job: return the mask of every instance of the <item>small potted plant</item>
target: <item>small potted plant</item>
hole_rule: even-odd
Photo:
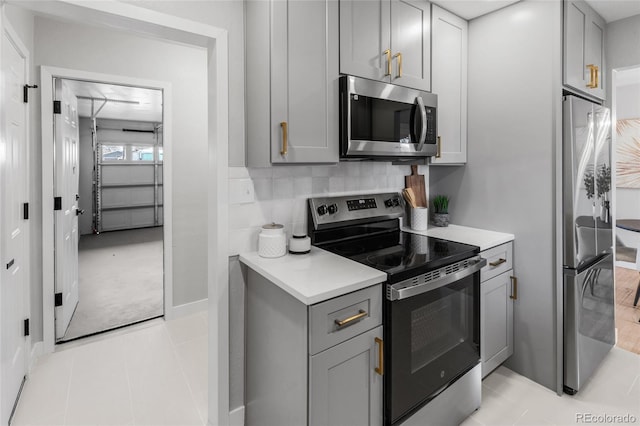
[[[434,210],[433,223],[435,226],[444,227],[448,226],[449,222],[449,216],[448,212],[449,198],[443,195],[438,195],[433,198],[432,204],[433,202]]]

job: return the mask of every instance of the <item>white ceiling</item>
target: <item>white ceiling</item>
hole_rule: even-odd
[[[78,97],[78,111],[80,117],[91,117],[92,111],[92,100],[82,98],[96,98],[93,102],[93,112],[97,111],[104,103],[104,99],[108,100],[97,116],[97,118],[119,119],[137,121],[162,122],[162,91],[158,90],[84,81],[72,80],[65,80],[73,93]]]
[[[434,0],[433,2],[455,14],[468,20],[473,19],[517,2],[519,0]],[[640,14],[640,0],[586,0],[604,19],[607,23],[628,17]],[[537,0],[541,2],[546,0]]]

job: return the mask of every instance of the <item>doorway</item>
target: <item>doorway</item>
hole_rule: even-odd
[[[70,249],[60,250],[56,247],[56,267],[74,272],[56,274],[56,294],[63,293],[63,306],[56,308],[56,342],[65,342],[163,316],[163,216],[163,166],[164,162],[162,90],[121,85],[114,83],[59,78],[54,85],[64,89],[77,107],[77,151],[70,156],[77,157],[77,174],[70,196],[76,210],[70,217],[77,220],[77,238],[71,237],[75,245],[75,256]],[[65,155],[55,155],[56,194],[60,193],[58,180],[66,182],[63,168],[75,168],[75,164],[69,165]],[[62,280],[69,280],[77,278],[77,295],[69,295]],[[65,243],[70,236],[66,234],[56,238],[56,245]],[[69,300],[74,305],[65,307]],[[62,212],[53,212],[60,217]]]
[[[616,345],[626,350],[640,354],[640,289],[640,65],[615,71],[613,81],[613,98],[612,107],[616,125],[613,133],[615,144],[616,184],[615,202],[616,266],[615,276],[616,288],[616,325],[618,332]]]

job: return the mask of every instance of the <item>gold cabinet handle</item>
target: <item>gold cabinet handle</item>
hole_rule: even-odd
[[[384,366],[383,359],[384,353],[383,344],[383,340],[377,337],[376,336],[375,341],[375,342],[378,346],[378,355],[379,360],[378,363],[378,367],[375,368],[375,372],[380,375],[382,376],[384,373]]]
[[[598,88],[599,86],[599,68],[597,65],[595,68],[595,88]]]
[[[598,86],[598,68],[596,65],[590,64],[586,66],[588,67],[590,71],[590,81],[586,86],[586,87],[591,88],[597,88]]]
[[[498,266],[503,263],[506,263],[507,261],[506,259],[502,258],[501,258],[496,261],[492,262],[489,263],[490,266],[494,267]]]
[[[437,139],[437,149],[435,158],[441,158],[441,136],[438,136]]]
[[[518,289],[517,284],[517,278],[514,276],[510,276],[511,281],[512,285],[512,291],[510,297],[511,299],[516,300],[517,300],[517,293]]]
[[[398,72],[396,78],[398,78],[402,77],[402,53],[399,52],[393,57],[398,59]]]
[[[386,49],[383,53],[385,55],[386,55],[387,66],[387,70],[385,76],[389,76],[391,75],[391,71],[392,63],[391,65],[392,60],[391,55],[391,51],[390,49]]]
[[[336,319],[334,323],[340,327],[341,327],[358,320],[368,315],[368,313],[364,310],[360,309],[358,314],[356,314],[343,320],[340,320]]]
[[[282,130],[282,139],[283,137],[282,144],[282,148],[280,152],[281,156],[285,156],[287,155],[288,147],[288,127],[287,122],[282,122],[280,123]]]

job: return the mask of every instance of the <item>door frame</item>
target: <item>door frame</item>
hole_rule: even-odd
[[[73,0],[61,0],[42,2],[24,2],[20,0],[5,0],[13,5],[64,20],[121,29],[207,49],[208,65],[207,69],[208,119],[208,168],[207,175],[208,221],[207,238],[209,263],[207,276],[209,321],[208,341],[209,351],[208,388],[208,424],[229,424],[229,373],[228,369],[229,355],[229,305],[228,180],[229,72],[228,31],[203,23],[158,12],[131,4],[118,2],[81,2]],[[44,348],[45,353],[53,352],[54,344],[50,342]],[[51,197],[46,201],[51,212],[53,201]],[[43,269],[51,266],[43,264]]]
[[[163,196],[165,200],[164,206],[163,235],[163,263],[164,275],[163,284],[164,304],[163,308],[164,316],[168,319],[175,317],[173,303],[173,284],[172,263],[173,259],[172,240],[172,206],[173,202],[172,179],[172,166],[173,160],[172,151],[172,102],[171,83],[167,82],[53,67],[41,66],[41,82],[42,146],[42,177],[43,281],[43,300],[53,300],[55,292],[55,269],[54,212],[53,208],[55,163],[57,167],[54,152],[54,127],[53,110],[54,78],[67,79],[128,86],[159,90],[163,91],[163,148],[164,152],[163,167]],[[53,303],[43,303],[43,336],[45,351],[55,345],[55,308]]]
[[[16,32],[6,17],[3,5],[2,16],[0,20],[0,33],[2,37],[7,36],[25,62],[25,84],[32,84],[29,80],[30,76],[30,53],[26,46]],[[25,277],[26,285],[23,290],[24,304],[26,318],[31,318],[31,247],[31,224],[32,220],[28,220],[24,227],[25,231],[25,244],[24,253],[25,269],[24,273]],[[26,193],[24,195],[26,202],[33,206],[31,201],[30,156],[30,139],[31,135],[30,128],[31,124],[30,119],[30,108],[27,102],[25,114],[24,131],[26,147],[25,152],[26,159],[25,182]],[[31,336],[26,336],[26,340],[24,349],[25,363],[25,376],[31,371],[33,357],[31,352],[32,348]],[[6,98],[0,84],[0,105],[3,109],[6,108]],[[2,382],[4,369],[0,368],[0,382]],[[3,346],[3,336],[0,335],[0,350]],[[0,185],[3,185],[2,176],[0,172]],[[0,40],[0,62],[2,50]],[[3,399],[6,395],[0,395]],[[35,99],[35,95],[31,99]]]

